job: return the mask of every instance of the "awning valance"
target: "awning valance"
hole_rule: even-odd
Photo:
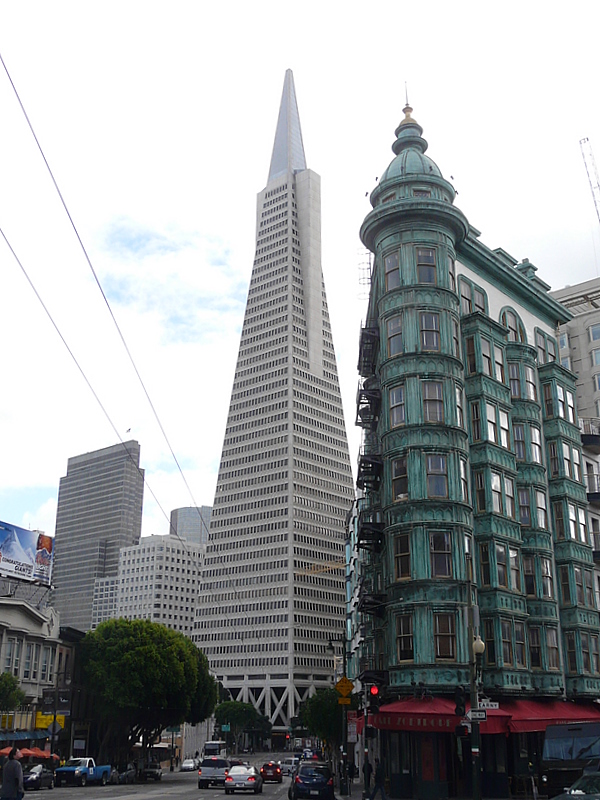
[[[548,725],[575,722],[596,721],[600,722],[600,708],[593,704],[579,704],[569,701],[548,700],[524,700],[500,701],[499,709],[487,709],[487,721],[479,723],[482,734],[514,733],[540,731],[545,731]],[[406,730],[420,732],[453,732],[462,720],[455,715],[455,701],[448,698],[431,697],[417,698],[412,697],[399,700],[381,707],[378,713],[369,715],[368,723],[381,730]],[[470,705],[467,701],[467,712]]]

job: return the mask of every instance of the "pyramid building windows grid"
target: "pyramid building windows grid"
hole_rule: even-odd
[[[316,687],[329,685],[333,671],[333,659],[327,644],[344,630],[346,607],[344,566],[346,533],[344,522],[354,495],[340,389],[320,257],[320,178],[306,167],[292,73],[287,70],[267,186],[257,197],[256,249],[222,453],[203,574],[195,638],[209,660],[212,669],[236,699],[252,703],[272,720],[275,734],[286,732],[301,700]]]

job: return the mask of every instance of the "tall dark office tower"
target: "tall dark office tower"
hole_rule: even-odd
[[[219,678],[235,699],[250,702],[272,720],[276,746],[312,687],[326,686],[333,678],[333,657],[327,643],[340,641],[345,619],[345,518],[354,497],[346,433],[320,256],[320,178],[306,166],[292,73],[286,73],[268,181],[257,202],[257,243],[210,527],[195,638]]]
[[[140,446],[135,440],[68,459],[67,475],[60,479],[55,540],[54,586],[53,605],[61,614],[61,624],[85,631],[91,628],[94,591],[95,583],[111,576],[118,576],[119,548],[138,544],[141,530],[144,471],[139,468]]]

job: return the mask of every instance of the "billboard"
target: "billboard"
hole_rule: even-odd
[[[17,578],[50,586],[53,560],[53,538],[37,531],[31,531],[0,521],[0,577]]]

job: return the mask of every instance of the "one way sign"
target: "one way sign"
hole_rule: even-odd
[[[487,721],[487,713],[486,709],[469,709],[466,714],[467,719],[471,721],[476,721],[483,722]]]

